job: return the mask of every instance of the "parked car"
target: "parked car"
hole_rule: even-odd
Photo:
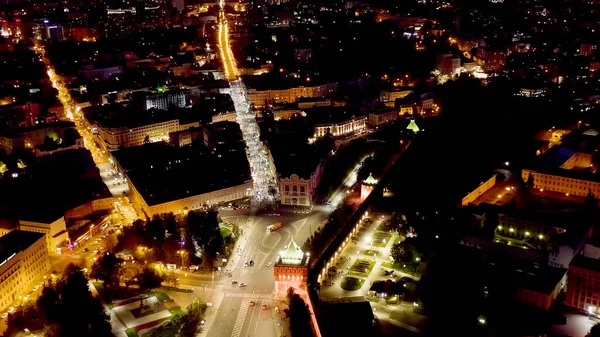
[[[240,287],[245,287],[248,285],[244,283],[240,283],[239,286]]]

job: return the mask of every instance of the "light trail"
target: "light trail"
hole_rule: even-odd
[[[220,0],[219,23],[218,35],[220,54],[223,64],[224,74],[230,85],[230,94],[233,101],[236,112],[236,118],[242,132],[243,137],[246,143],[246,153],[250,168],[253,181],[253,194],[252,203],[256,206],[268,204],[273,205],[279,201],[280,196],[276,178],[275,171],[268,159],[270,157],[269,150],[260,139],[260,130],[255,120],[254,114],[250,111],[250,107],[245,86],[239,77],[239,71],[230,45],[228,24],[224,9],[225,5],[224,0]]]

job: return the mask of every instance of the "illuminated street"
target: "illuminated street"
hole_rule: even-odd
[[[101,177],[111,193],[116,198],[115,207],[120,214],[125,224],[130,224],[138,218],[138,215],[130,201],[125,195],[129,190],[128,185],[121,175],[110,163],[113,161],[109,152],[100,148],[95,140],[88,122],[81,111],[72,98],[66,86],[62,81],[60,77],[55,71],[49,60],[45,56],[45,50],[41,46],[36,46],[36,51],[40,53],[46,66],[48,76],[50,79],[54,88],[58,91],[58,98],[64,108],[64,116],[75,123],[77,130],[83,138],[86,149],[90,151],[94,161],[100,172]]]
[[[219,36],[220,54],[223,64],[223,68],[226,79],[230,81],[230,93],[237,115],[237,121],[240,126],[246,145],[246,152],[252,175],[254,187],[253,205],[272,205],[280,199],[279,192],[276,180],[274,168],[270,167],[268,149],[260,139],[260,131],[253,114],[250,110],[250,106],[248,102],[246,89],[243,83],[239,77],[239,73],[234,56],[232,52],[229,37],[228,22],[225,15],[224,8],[224,1],[220,2],[221,9],[219,13],[219,27],[218,32]]]

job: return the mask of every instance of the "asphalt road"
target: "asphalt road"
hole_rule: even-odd
[[[327,214],[327,208],[323,211],[317,210],[307,214],[278,211],[261,212],[255,213],[251,210],[245,223],[240,226],[244,234],[238,241],[241,251],[234,253],[226,270],[232,273],[230,278],[224,272],[214,286],[222,291],[222,299],[218,307],[212,324],[206,335],[210,337],[273,337],[278,336],[276,321],[276,315],[271,309],[275,303],[273,295],[274,284],[273,265],[279,252],[293,239],[301,246],[309,235],[310,231],[316,230]],[[234,211],[221,211],[221,217],[225,222],[234,217],[239,220],[243,213]],[[271,233],[266,233],[266,227],[278,221],[284,222],[284,227]],[[245,268],[244,263],[254,260],[254,266]],[[246,283],[247,287],[239,287],[239,283]],[[269,307],[265,310],[261,309],[263,304]],[[256,306],[251,306],[249,302],[254,302]],[[231,282],[238,281],[237,285]]]

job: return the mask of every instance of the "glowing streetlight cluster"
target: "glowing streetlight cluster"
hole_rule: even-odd
[[[236,80],[239,76],[239,72],[237,68],[236,61],[230,46],[229,35],[228,22],[224,11],[225,1],[221,0],[220,2],[219,21],[218,32],[218,36],[220,51],[220,55],[223,62],[224,73],[227,80]]]
[[[236,118],[239,125],[246,143],[246,152],[251,172],[254,187],[253,204],[258,205],[268,203],[275,203],[280,199],[279,192],[274,172],[274,169],[268,159],[269,158],[268,149],[260,139],[260,130],[255,120],[255,116],[250,110],[250,106],[247,96],[247,92],[243,83],[239,78],[239,74],[229,42],[227,23],[224,10],[224,1],[221,0],[220,5],[221,7],[219,15],[220,19],[219,30],[220,53],[223,64],[225,76],[230,82],[230,94],[233,101],[236,112]]]

